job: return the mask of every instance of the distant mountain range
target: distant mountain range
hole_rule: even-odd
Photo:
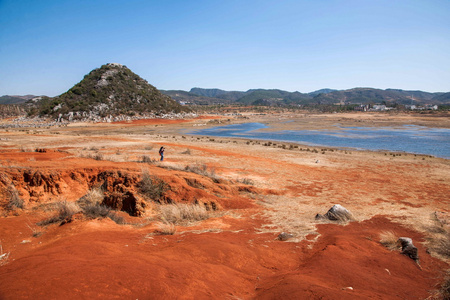
[[[450,104],[450,92],[444,93],[433,93],[422,91],[412,91],[396,89],[355,88],[344,90],[338,90],[325,88],[310,93],[290,92],[277,89],[251,89],[247,91],[229,91],[218,89],[193,88],[189,91],[177,90],[158,90],[124,66],[119,70],[116,64],[107,64],[85,76],[84,80],[77,84],[67,92],[59,96],[51,98],[64,103],[61,111],[67,111],[79,108],[88,109],[92,103],[107,103],[114,99],[121,102],[114,105],[114,109],[110,110],[106,113],[116,113],[120,111],[127,114],[130,110],[147,111],[145,103],[149,99],[155,99],[147,103],[152,103],[151,108],[159,107],[154,100],[162,101],[163,97],[159,92],[182,104],[208,105],[221,104],[261,105],[269,106],[274,105],[303,105],[326,104],[377,104],[382,103],[391,104],[395,103],[404,105],[445,104]],[[36,97],[32,95],[20,96],[5,96],[0,97],[0,104],[19,104]],[[171,107],[163,110],[171,109],[179,110],[179,107],[175,109],[175,105],[165,97],[166,104],[171,103]],[[103,71],[113,75],[102,75]],[[56,113],[56,109],[52,112],[46,111],[52,114]]]
[[[29,100],[37,96],[33,95],[27,95],[23,96],[15,95],[3,95],[5,96],[0,96],[0,104],[19,104],[24,103]]]
[[[309,93],[291,92],[275,89],[251,89],[245,92],[241,91],[228,91],[217,89],[192,88],[189,92],[185,91],[162,90],[161,92],[180,102],[184,102],[201,105],[222,103],[229,104],[233,103],[247,105],[282,105],[335,104],[335,103],[358,104],[394,103],[403,104],[450,104],[450,93],[432,93],[421,91],[410,91],[398,89],[386,89],[386,90],[370,88],[356,88],[345,90],[323,89]]]

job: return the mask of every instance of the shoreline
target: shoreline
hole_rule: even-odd
[[[232,128],[235,125],[244,125],[248,123],[244,122],[239,124],[223,125],[214,126],[203,129],[197,129],[193,131],[185,131],[184,134],[198,136],[203,136],[219,138],[233,138],[240,139],[293,144],[308,147],[341,149],[346,150],[361,151],[384,152],[402,154],[407,154],[434,157],[446,159],[450,159],[450,155],[442,154],[429,153],[404,149],[397,150],[386,148],[375,148],[370,144],[367,144],[367,147],[353,146],[333,145],[332,138],[336,139],[335,142],[340,143],[347,141],[351,143],[351,141],[358,143],[368,140],[366,136],[361,138],[357,137],[342,137],[342,140],[330,133],[330,134],[319,132],[320,138],[330,139],[328,144],[323,144],[302,140],[295,140],[297,133],[305,134],[306,139],[312,133],[318,130],[291,130],[275,131],[275,128],[263,123],[248,122],[249,126],[253,124],[267,126],[266,128],[249,129],[241,129],[241,132],[234,132],[229,135],[225,135],[219,134],[224,130],[240,130]],[[374,128],[378,129],[391,131],[392,134],[406,130],[410,128],[376,127],[358,127],[364,132],[368,132]],[[272,138],[265,136],[258,136],[258,133],[266,134],[267,132],[276,134],[291,135],[292,139]],[[338,132],[340,131],[344,132],[352,130],[355,128],[341,128],[334,128]],[[204,131],[213,130],[217,127],[216,132],[201,132]],[[417,126],[419,125],[405,124],[401,126]],[[428,130],[439,129],[435,128],[426,127]],[[372,144],[379,143],[378,141],[374,141]],[[422,143],[426,146],[426,140]],[[427,130],[421,128],[417,130]],[[411,135],[410,139],[415,137]],[[240,134],[246,135],[241,137]],[[441,147],[445,147],[444,143]],[[446,148],[442,148],[441,152]],[[392,139],[396,138],[394,135]],[[252,137],[252,131],[254,134]],[[371,139],[377,139],[375,137]]]

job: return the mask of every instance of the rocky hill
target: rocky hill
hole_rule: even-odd
[[[56,97],[51,98],[47,97],[42,97],[30,100],[30,105],[35,105],[30,114],[37,114],[41,116],[49,116],[61,119],[61,118],[70,120],[79,119],[86,119],[97,120],[100,118],[109,118],[120,116],[149,115],[147,114],[161,115],[171,113],[179,113],[188,111],[189,109],[182,106],[168,96],[161,93],[153,86],[125,66],[114,63],[110,63],[95,69],[85,76],[83,80],[78,83],[66,92]]]

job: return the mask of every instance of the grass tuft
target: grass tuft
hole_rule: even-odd
[[[104,190],[100,187],[96,187],[98,188],[93,188],[88,191],[84,196],[77,200],[77,204],[78,203],[80,207],[84,207],[86,205],[96,203],[100,203],[103,201],[104,197]]]
[[[155,234],[164,235],[174,235],[176,232],[176,228],[175,224],[166,222],[160,222],[156,224],[157,228],[155,231]]]
[[[204,220],[209,218],[209,214],[204,206],[189,204],[171,204],[167,205],[162,205],[159,207],[160,211],[160,218],[165,222],[175,224],[179,224],[192,222]]]
[[[392,251],[397,250],[399,247],[398,243],[397,245],[398,238],[396,234],[392,231],[384,231],[380,233],[380,243],[387,248]]]

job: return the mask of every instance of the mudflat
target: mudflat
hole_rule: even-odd
[[[448,245],[450,197],[450,160],[423,155],[344,150],[285,143],[188,135],[189,131],[197,128],[245,122],[269,123],[272,130],[291,129],[329,129],[338,123],[344,126],[389,126],[414,125],[450,128],[449,114],[403,114],[357,113],[338,114],[230,112],[218,115],[208,115],[186,120],[144,120],[116,123],[73,123],[63,127],[37,128],[28,127],[0,129],[0,178],[2,213],[0,220],[1,259],[0,264],[0,299],[78,299],[82,298],[185,299],[228,298],[251,299],[365,299],[369,298],[404,299],[439,297],[439,290],[449,266]],[[335,204],[341,204],[353,214],[353,220],[344,222],[315,220],[316,213],[324,214]],[[418,250],[419,261],[412,260],[395,247],[397,237],[411,237]],[[90,214],[86,207],[87,200],[114,210],[107,213]],[[392,236],[394,246],[390,249],[381,243],[386,236]],[[166,149],[163,162],[159,161],[158,149],[163,145]],[[291,237],[285,241],[277,238],[282,231]],[[72,212],[61,217],[61,205]],[[153,184],[148,192],[145,177]]]

